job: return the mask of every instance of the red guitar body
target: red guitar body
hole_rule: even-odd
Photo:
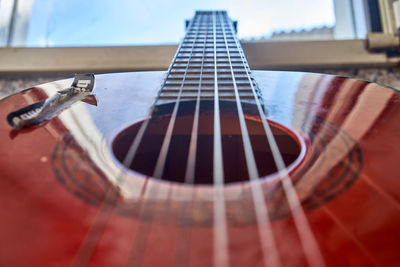
[[[112,152],[113,141],[122,130],[146,118],[164,77],[164,71],[96,75],[97,107],[79,101],[50,121],[20,130],[13,130],[6,121],[7,113],[44,99],[70,84],[71,80],[59,81],[38,86],[7,98],[0,103],[0,174],[0,266],[128,266],[212,266],[215,252],[214,235],[212,185],[189,185],[156,179],[123,168]],[[304,73],[255,71],[254,75],[262,92],[266,113],[271,124],[292,134],[301,146],[301,153],[288,170],[310,227],[325,262],[329,266],[396,266],[400,264],[399,244],[400,240],[400,144],[400,94],[394,90],[363,81],[327,75]],[[248,182],[237,182],[223,186],[226,206],[227,249],[230,266],[264,266],[263,251]],[[261,181],[265,204],[269,209],[269,218],[279,260],[283,266],[307,266],[303,244],[281,189],[277,174],[271,174]],[[149,190],[142,193],[144,183]],[[123,183],[117,178],[124,174]]]

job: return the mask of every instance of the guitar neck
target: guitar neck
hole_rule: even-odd
[[[235,22],[234,24],[225,11],[198,11],[190,22],[188,22],[186,34],[169,68],[167,77],[162,86],[156,105],[158,105],[178,100],[210,100],[215,99],[215,92],[218,92],[218,99],[235,99],[235,90],[237,90],[241,100],[248,102],[254,101],[254,96],[253,89],[257,88],[252,76],[241,46],[236,35]],[[258,90],[256,90],[259,98]]]

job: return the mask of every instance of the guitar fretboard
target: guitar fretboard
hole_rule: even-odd
[[[199,96],[201,100],[214,99],[215,88],[217,83],[218,98],[222,100],[225,99],[235,99],[235,85],[241,100],[248,102],[254,101],[254,95],[253,88],[257,93],[257,97],[259,97],[258,91],[255,82],[251,75],[249,67],[241,46],[237,38],[235,26],[225,11],[197,11],[193,19],[188,24],[186,34],[181,44],[169,69],[167,77],[161,89],[159,97],[157,101],[157,105],[176,100],[180,93],[180,100],[186,100],[195,99]]]

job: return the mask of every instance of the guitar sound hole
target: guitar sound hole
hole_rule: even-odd
[[[184,183],[196,103],[192,101],[187,101],[180,104],[169,148],[163,173],[160,177],[153,177],[156,164],[169,122],[174,105],[168,104],[157,107],[156,112],[152,115],[136,154],[129,168],[135,171],[151,177],[170,181]],[[220,118],[223,161],[224,183],[244,182],[249,180],[238,116],[236,108],[236,103],[227,101],[220,101]],[[200,106],[195,167],[195,184],[213,184],[213,133],[214,117],[212,101],[201,101]],[[256,114],[256,107],[251,104],[242,104],[245,115],[245,119],[260,178],[277,172],[276,167],[263,126],[258,117],[251,114]],[[300,155],[301,147],[295,135],[286,128],[274,123],[269,123],[286,166],[294,162]],[[112,145],[114,155],[122,163],[143,122],[139,122],[127,128],[117,135]]]

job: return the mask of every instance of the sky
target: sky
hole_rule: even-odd
[[[184,37],[184,19],[190,19],[194,14],[195,10],[210,10],[220,9],[227,10],[231,18],[239,21],[238,34],[241,39],[259,38],[263,36],[268,36],[275,31],[298,29],[308,29],[325,25],[332,26],[335,22],[332,0],[207,0],[197,1],[181,0],[155,1],[117,0],[34,0],[28,31],[27,46],[82,46],[168,44],[177,43]]]

